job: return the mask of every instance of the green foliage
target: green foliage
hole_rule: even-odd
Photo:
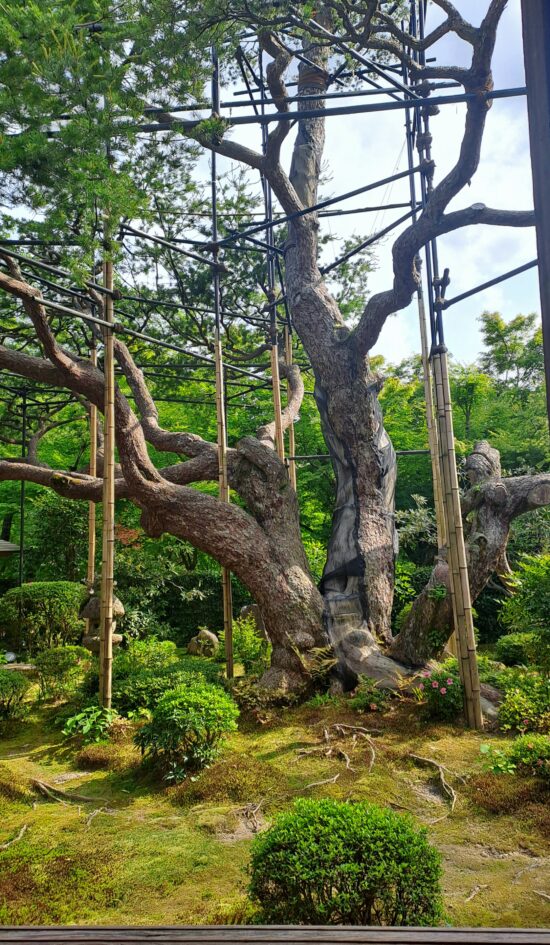
[[[426,702],[426,707],[428,716],[435,719],[450,720],[457,718],[463,710],[463,688],[455,665],[449,661],[440,668],[431,672],[423,672],[423,680],[418,686]]]
[[[486,757],[486,763],[485,768],[496,774],[518,774],[539,777],[550,782],[550,736],[546,734],[524,734],[515,738],[511,745],[503,749],[497,749],[489,745],[482,745],[480,750]]]
[[[118,650],[113,659],[113,706],[124,716],[143,710],[152,710],[166,692],[180,686],[207,681],[213,684],[221,685],[220,667],[210,659],[179,654],[174,642],[151,639],[131,640],[127,648]],[[87,675],[83,687],[83,694],[89,698],[98,692],[98,667],[93,667]]]
[[[23,712],[23,700],[30,684],[28,678],[23,674],[14,670],[0,669],[0,719],[4,720],[19,717]]]
[[[378,682],[367,676],[360,676],[358,684],[355,691],[349,701],[350,706],[360,712],[370,712],[383,711],[387,706],[389,702],[389,692],[383,689]]]
[[[249,615],[245,617],[238,617],[233,623],[233,652],[235,661],[242,663],[246,674],[259,674],[268,667],[271,648],[266,638],[259,633],[253,615]],[[219,635],[222,654],[225,642],[225,635],[223,630]]]
[[[70,692],[76,685],[84,670],[91,660],[91,654],[83,647],[70,645],[50,648],[39,653],[35,660],[35,664],[38,675],[41,697],[59,696]]]
[[[250,897],[260,905],[262,922],[272,924],[428,926],[437,924],[442,916],[440,854],[428,843],[425,829],[416,828],[413,821],[390,810],[362,803],[345,803],[327,799],[318,801],[298,799],[291,810],[279,815],[270,829],[256,837],[252,844]]]
[[[65,581],[38,582],[11,589],[0,600],[0,624],[3,628],[8,642],[17,650],[22,650],[31,656],[45,649],[78,641],[83,629],[83,622],[79,620],[79,610],[86,596],[85,589],[81,585]]]
[[[37,581],[66,581],[77,582],[82,575],[86,573],[87,549],[87,508],[85,504],[65,499],[50,491],[44,490],[37,495],[32,496],[27,514],[26,536],[25,571]]]
[[[154,709],[151,721],[143,726],[137,734],[135,740],[144,757],[150,759],[163,770],[166,780],[182,781],[189,771],[198,770],[212,761],[219,752],[220,744],[225,735],[236,730],[239,711],[235,701],[218,687],[198,681],[181,686],[164,694]]]
[[[398,528],[400,547],[405,551],[412,549],[421,541],[430,546],[436,546],[436,530],[435,513],[428,505],[428,501],[423,495],[411,495],[414,506],[405,510],[397,510],[396,515],[396,523]]]
[[[84,744],[93,743],[102,741],[108,737],[110,727],[118,716],[117,710],[104,708],[97,705],[93,705],[85,708],[67,719],[62,730],[63,735],[67,738],[80,737]]]
[[[520,633],[524,631],[533,632],[533,650],[536,655],[536,663],[550,672],[550,622],[548,618],[550,611],[550,553],[539,556],[526,556],[521,560],[513,582],[514,595],[506,600],[502,612],[502,622],[509,629]]]
[[[495,654],[497,658],[508,666],[523,665],[528,664],[533,652],[533,633],[512,633],[500,637],[497,641],[495,647]]]
[[[525,774],[531,774],[550,781],[550,736],[546,734],[532,734],[516,737],[509,751],[509,756],[519,772]]]
[[[505,681],[505,697],[499,708],[498,718],[500,726],[504,731],[511,730],[516,730],[520,732],[535,731],[547,732],[550,727],[550,677],[536,672],[523,671],[511,673]]]

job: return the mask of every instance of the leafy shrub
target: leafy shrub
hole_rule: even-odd
[[[548,618],[550,611],[550,553],[539,556],[524,556],[514,577],[513,586],[515,593],[505,601],[502,612],[502,622],[509,629],[516,632],[528,631],[533,633],[533,644],[537,663],[547,671],[550,671],[550,622]]]
[[[166,692],[183,685],[206,680],[213,683],[222,684],[220,667],[210,659],[185,655],[180,656],[174,643],[170,641],[163,641],[154,638],[145,640],[132,640],[126,649],[116,652],[113,662],[113,705],[124,715],[143,709],[153,709]],[[85,677],[82,693],[87,697],[96,696],[98,689],[98,671],[95,665]]]
[[[279,815],[270,829],[256,837],[252,845],[250,897],[261,906],[261,921],[267,923],[327,925],[346,924],[405,926],[424,926],[437,924],[442,914],[440,854],[428,843],[425,830],[416,828],[411,818],[401,816],[390,810],[362,803],[350,804],[327,799],[317,801],[299,798],[291,810]]]
[[[14,670],[6,670],[0,669],[0,719],[18,718],[23,712],[23,699],[30,685],[28,678],[23,674]]]
[[[512,774],[516,772],[523,775],[539,777],[550,782],[550,736],[543,734],[520,735],[506,749],[495,749],[491,746],[485,745],[481,746],[481,750],[487,757],[487,766],[490,771],[496,774]]]
[[[354,693],[349,701],[351,707],[360,712],[371,712],[382,711],[387,707],[389,700],[389,695],[388,691],[381,688],[378,682],[366,676],[360,676],[358,684]]]
[[[77,642],[85,625],[79,618],[79,610],[86,597],[86,591],[82,585],[65,581],[56,582],[37,582],[10,589],[0,600],[0,625],[6,634],[7,642],[17,650],[23,650],[32,656],[41,651],[52,647]]]
[[[521,665],[527,664],[530,660],[533,649],[534,633],[512,633],[500,637],[497,642],[495,648],[495,654],[497,658],[508,666]]]
[[[108,736],[110,727],[117,717],[116,709],[109,709],[94,705],[86,707],[76,714],[67,719],[62,732],[66,738],[80,736],[85,744],[102,741]]]
[[[40,692],[42,697],[62,695],[72,690],[84,668],[91,660],[91,655],[85,648],[78,646],[63,646],[50,649],[38,654],[35,660],[35,664],[38,674]]]
[[[504,699],[499,708],[498,719],[500,726],[504,731],[511,730],[516,730],[520,732],[535,731],[547,732],[550,727],[550,677],[545,677],[535,671],[519,671],[515,670],[501,676],[505,693]]]
[[[152,671],[140,670],[126,676],[114,678],[114,685],[112,702],[122,715],[127,715],[142,709],[153,709],[165,693],[177,687],[191,684],[197,681],[204,681],[204,677],[197,673],[189,673],[175,665],[160,671]]]
[[[448,661],[435,671],[423,673],[423,678],[418,687],[422,693],[426,706],[428,716],[435,719],[451,720],[459,716],[463,709],[463,688],[456,667],[456,661]]]
[[[188,770],[196,770],[202,768],[216,757],[222,737],[236,729],[236,722],[239,713],[237,705],[221,688],[201,682],[196,682],[189,685],[181,686],[164,694],[154,710],[151,721],[145,724],[137,734],[135,740],[144,757],[149,758],[163,769],[167,780],[179,781],[185,777]]]
[[[521,773],[531,774],[544,779],[550,781],[550,736],[543,734],[532,734],[517,737],[512,744],[509,755]]]
[[[233,623],[233,653],[235,661],[242,664],[246,674],[255,673],[261,673],[268,665],[271,646],[268,641],[258,631],[253,615],[237,618]],[[223,631],[219,634],[221,654],[223,654],[225,643],[225,635]]]

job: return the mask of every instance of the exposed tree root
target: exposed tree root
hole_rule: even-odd
[[[101,798],[94,798],[74,793],[70,794],[52,785],[37,779],[31,779],[31,785],[41,794],[51,800],[54,800],[60,803],[73,802],[96,803]]]
[[[458,795],[454,789],[448,782],[445,777],[446,767],[434,759],[428,758],[411,753],[409,757],[423,765],[434,767],[438,773],[438,779],[442,794],[450,801],[451,807],[451,813],[454,812],[455,806],[458,799]],[[464,783],[464,778],[451,772],[454,776],[459,778]]]
[[[21,828],[18,834],[8,841],[0,845],[0,850],[5,850],[12,846],[15,843],[21,840],[27,831],[29,826],[26,824],[21,827]]]

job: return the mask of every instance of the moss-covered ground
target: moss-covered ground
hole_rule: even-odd
[[[0,924],[119,924],[138,925],[239,922],[247,920],[246,871],[251,838],[296,796],[364,799],[415,815],[443,855],[447,921],[452,925],[544,927],[550,924],[550,818],[548,796],[534,780],[483,774],[479,746],[490,738],[455,726],[423,722],[418,707],[399,703],[384,714],[361,715],[338,703],[282,710],[265,724],[244,721],[213,767],[177,788],[166,788],[140,767],[140,759],[129,740],[87,749],[66,742],[52,722],[56,710],[44,708],[4,730],[0,744]],[[32,778],[87,799],[47,799],[32,789]],[[444,764],[447,781],[456,793],[456,803],[442,792],[437,769],[410,757],[415,754]],[[356,729],[335,729],[336,725],[361,726],[375,733],[370,736]]]

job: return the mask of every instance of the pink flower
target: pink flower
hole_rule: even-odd
[[[432,688],[438,689],[439,687],[439,685],[437,681],[433,681],[432,684]]]
[[[447,685],[449,686],[453,684],[453,680],[452,678],[448,678],[447,681]]]
[[[430,672],[426,670],[422,672],[422,676],[424,677],[428,677],[430,676]]]
[[[425,686],[424,687],[424,683],[420,683],[419,685],[419,689],[422,690],[424,690]]]
[[[445,695],[447,691],[448,690],[444,687],[442,687],[440,691],[442,695]]]

